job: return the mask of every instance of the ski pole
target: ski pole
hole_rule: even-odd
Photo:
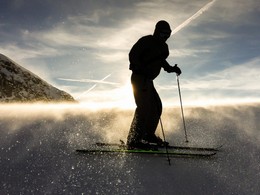
[[[177,81],[178,89],[180,101],[181,109],[182,117],[183,121],[183,125],[184,129],[186,142],[188,142],[187,134],[185,121],[184,116],[183,108],[182,101],[181,93],[180,89],[179,78],[179,77],[176,73]]]
[[[160,124],[162,131],[163,137],[165,144],[165,148],[166,152],[167,160],[169,164],[170,166],[171,164],[171,160],[169,156],[168,147],[167,142],[166,144],[166,139],[163,126],[162,121],[160,116],[159,122],[160,120]]]
[[[161,117],[161,115],[158,115],[161,128],[163,137],[163,140],[165,144],[166,155],[168,163],[169,163],[169,167],[171,164],[171,160],[169,155],[168,146],[166,142],[166,138],[162,122]],[[156,105],[157,111],[161,110],[161,104],[158,100],[157,103],[157,107]],[[156,100],[158,98],[155,96],[155,92],[154,94]]]

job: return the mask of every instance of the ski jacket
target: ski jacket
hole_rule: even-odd
[[[165,71],[169,71],[172,67],[170,66],[166,60],[166,59],[169,55],[169,52],[168,45],[164,42],[152,35],[148,35],[141,38],[135,43],[130,51],[129,56],[130,65],[129,69],[133,71],[133,73],[143,75],[147,78],[152,80],[155,79],[159,74],[162,67]]]

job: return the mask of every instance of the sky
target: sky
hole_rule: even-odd
[[[110,107],[134,107],[134,101],[130,81],[131,71],[129,70],[128,53],[135,42],[141,37],[153,33],[156,22],[160,20],[168,21],[173,31],[167,42],[170,50],[170,55],[167,60],[171,65],[178,64],[183,73],[179,77],[183,105],[220,104],[242,102],[260,102],[260,88],[260,4],[258,0],[211,0],[197,0],[193,1],[183,0],[152,0],[146,1],[96,0],[0,0],[0,53],[5,55],[58,88],[66,91],[81,103],[89,106]],[[165,106],[179,105],[179,97],[176,79],[176,75],[167,73],[162,70],[160,75],[154,81],[157,90]]]

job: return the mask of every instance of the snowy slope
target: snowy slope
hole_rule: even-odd
[[[260,105],[242,106],[243,105],[233,107],[185,108],[189,145],[212,146],[224,144],[221,152],[211,159],[193,159],[171,158],[172,165],[169,166],[165,156],[129,155],[80,155],[75,153],[75,149],[86,147],[91,147],[92,143],[99,141],[116,142],[120,139],[126,138],[134,111],[109,110],[105,111],[90,111],[86,109],[73,107],[61,110],[60,107],[46,107],[38,108],[0,106],[0,194],[109,194],[131,194],[144,195],[148,194],[155,195],[159,194],[180,195],[207,195],[211,194],[228,195],[258,195],[260,191],[260,143],[260,124],[259,120],[260,114]],[[165,129],[167,138],[170,143],[185,144],[179,108],[164,111],[162,119]]]
[[[34,74],[22,67],[5,56],[1,54],[0,55],[0,102],[37,102],[35,101],[50,102],[54,101],[57,102],[62,102],[64,101],[69,102],[73,102],[75,101],[71,95],[52,86]]]

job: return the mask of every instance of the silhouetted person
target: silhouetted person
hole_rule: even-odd
[[[134,117],[132,122],[127,140],[128,149],[137,148],[146,148],[151,143],[163,144],[162,139],[156,136],[155,132],[159,122],[162,111],[162,104],[159,95],[154,87],[153,80],[159,75],[161,68],[162,68],[169,73],[174,72],[181,75],[181,70],[176,66],[170,66],[166,59],[169,55],[169,50],[166,41],[171,36],[171,30],[170,26],[167,22],[162,20],[156,24],[153,35],[148,35],[141,38],[134,44],[129,54],[130,68],[128,69],[132,70],[131,80],[135,101],[137,106]]]

